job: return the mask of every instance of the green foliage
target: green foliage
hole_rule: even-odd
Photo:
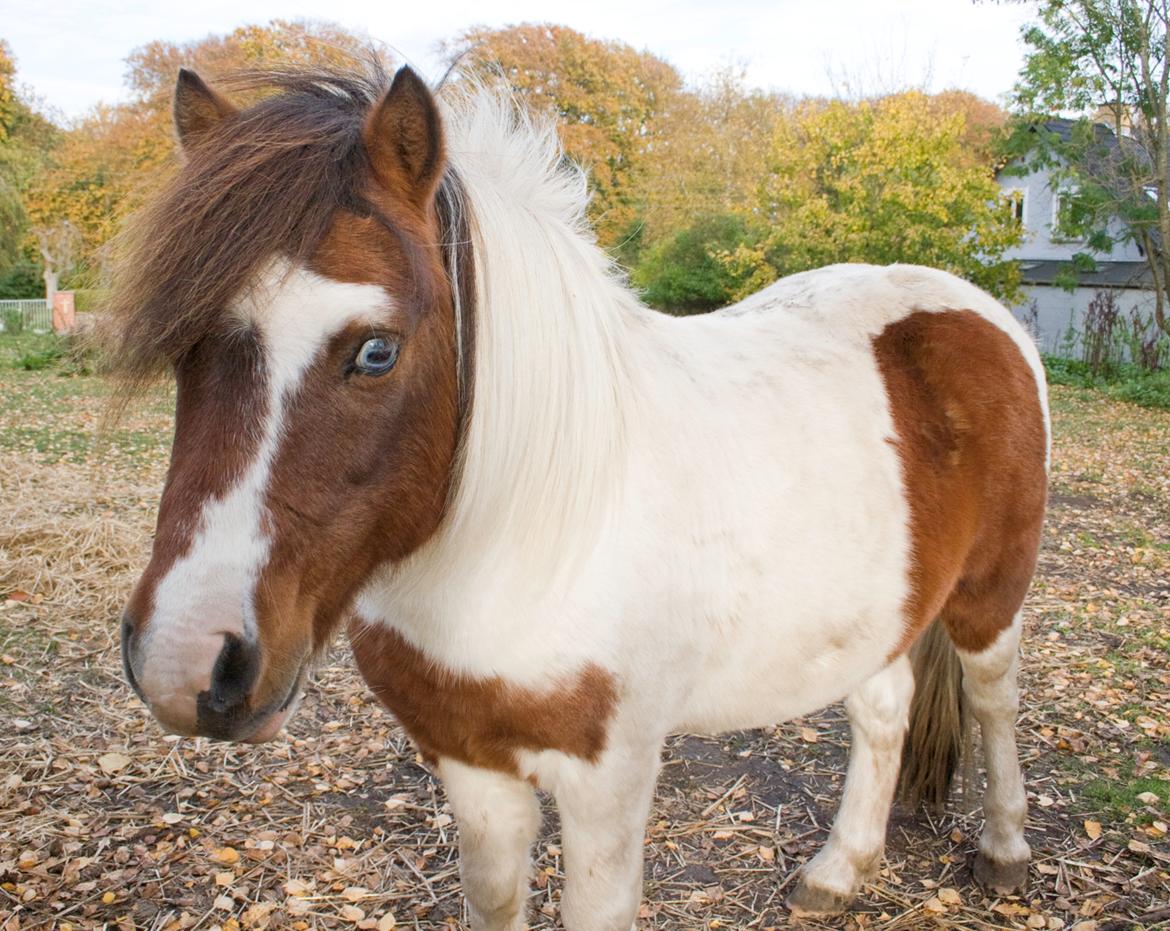
[[[1103,812],[1120,821],[1135,813],[1138,821],[1149,821],[1156,815],[1162,817],[1170,816],[1170,780],[1147,776],[1127,780],[1105,779],[1095,779],[1084,787],[1085,796],[1100,805]],[[1137,797],[1148,793],[1158,797],[1158,802],[1148,805]]]
[[[109,298],[109,290],[100,288],[74,288],[74,294],[75,310],[79,313],[92,313],[101,309],[104,303]]]
[[[22,334],[24,330],[24,316],[22,311],[18,309],[6,309],[0,316],[0,320],[3,326],[3,332],[8,335],[14,336]]]
[[[95,350],[92,342],[75,336],[60,336],[53,333],[38,333],[11,331],[0,334],[0,366],[29,372],[51,371],[61,376],[68,377],[91,374],[97,368]]]
[[[1149,408],[1170,409],[1170,370],[1150,372],[1137,365],[1124,363],[1113,366],[1095,373],[1089,363],[1079,360],[1045,355],[1044,362],[1048,382],[1054,384],[1102,391],[1112,397]]]
[[[1058,232],[1085,242],[1093,252],[1107,255],[1118,241],[1133,241],[1143,249],[1159,287],[1154,322],[1170,336],[1170,318],[1165,311],[1170,294],[1170,254],[1160,245],[1170,239],[1170,118],[1166,93],[1170,82],[1170,7],[1165,0],[1040,0],[1036,20],[1021,32],[1029,50],[1014,93],[1019,119],[1012,154],[1026,158],[1031,168],[1048,168],[1056,186],[1071,192],[1058,220]],[[1047,132],[1044,120],[1060,111],[1081,114],[1071,133]],[[1075,279],[1078,269],[1071,268],[1068,276]]]
[[[47,154],[59,137],[59,131],[22,99],[15,89],[15,66],[6,44],[0,41],[0,273],[29,258],[26,251],[28,226],[27,195],[34,178],[45,169]]]
[[[751,245],[741,246],[726,260],[746,284],[744,293],[785,274],[838,262],[915,263],[947,270],[969,279],[1000,298],[1013,298],[1019,283],[1016,263],[1001,260],[1004,251],[1020,241],[1021,231],[1001,205],[991,164],[972,160],[967,150],[965,113],[940,111],[926,95],[913,92],[854,103],[834,100],[807,102],[779,125],[773,139],[771,170],[763,185],[751,222],[758,232]]]
[[[64,350],[57,344],[53,344],[41,349],[32,349],[21,355],[16,361],[16,366],[26,371],[38,371],[48,369],[56,365],[64,357]]]
[[[44,297],[44,284],[39,269],[30,263],[16,264],[0,275],[0,299],[10,300],[19,299],[35,299]]]
[[[723,214],[704,218],[647,249],[630,276],[633,284],[641,290],[643,298],[650,305],[678,313],[702,312],[731,303],[744,284],[744,278],[719,257],[747,243],[749,234],[746,221],[741,217]]]

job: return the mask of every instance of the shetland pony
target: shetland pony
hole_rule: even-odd
[[[1038,352],[1002,305],[953,275],[920,267],[840,265],[790,276],[725,311],[681,320],[649,311],[628,289],[585,229],[583,176],[562,163],[552,126],[531,124],[500,93],[452,86],[438,98],[407,68],[390,79],[373,66],[359,73],[284,72],[267,76],[277,91],[242,110],[190,72],[180,73],[173,109],[186,163],[143,218],[117,286],[124,374],[135,385],[168,366],[178,382],[174,444],[151,558],[126,607],[122,644],[127,678],[168,731],[255,742],[271,739],[292,715],[310,662],[344,621],[360,673],[440,774],[458,820],[462,883],[474,928],[523,928],[530,847],[538,827],[537,787],[554,795],[562,820],[566,878],[560,914],[571,931],[631,928],[641,897],[643,835],[665,737],[676,730],[716,732],[781,722],[844,698],[853,737],[844,796],[827,844],[803,869],[790,904],[804,913],[842,911],[879,861],[908,731],[904,778],[937,796],[954,764],[958,690],[982,730],[988,782],[974,875],[992,890],[1015,891],[1026,882],[1025,799],[1015,740],[1020,609],[1035,566],[1046,492],[1049,423]]]

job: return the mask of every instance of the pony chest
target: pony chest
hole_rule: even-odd
[[[360,673],[379,701],[392,712],[428,759],[449,757],[470,765],[517,773],[516,752],[554,750],[595,762],[605,748],[609,723],[618,701],[614,675],[592,662],[545,692],[518,686],[498,677],[479,677],[452,670],[436,662],[390,627],[355,618],[349,625],[349,639]]]

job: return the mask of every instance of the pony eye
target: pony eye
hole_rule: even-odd
[[[391,370],[394,366],[397,360],[400,348],[396,342],[382,337],[377,337],[368,340],[361,346],[354,360],[353,365],[356,370],[366,375],[381,375]]]

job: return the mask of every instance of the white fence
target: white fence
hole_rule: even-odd
[[[32,300],[0,300],[0,331],[13,333],[30,331],[40,333],[49,332],[52,328],[52,313],[46,299],[34,299]]]

